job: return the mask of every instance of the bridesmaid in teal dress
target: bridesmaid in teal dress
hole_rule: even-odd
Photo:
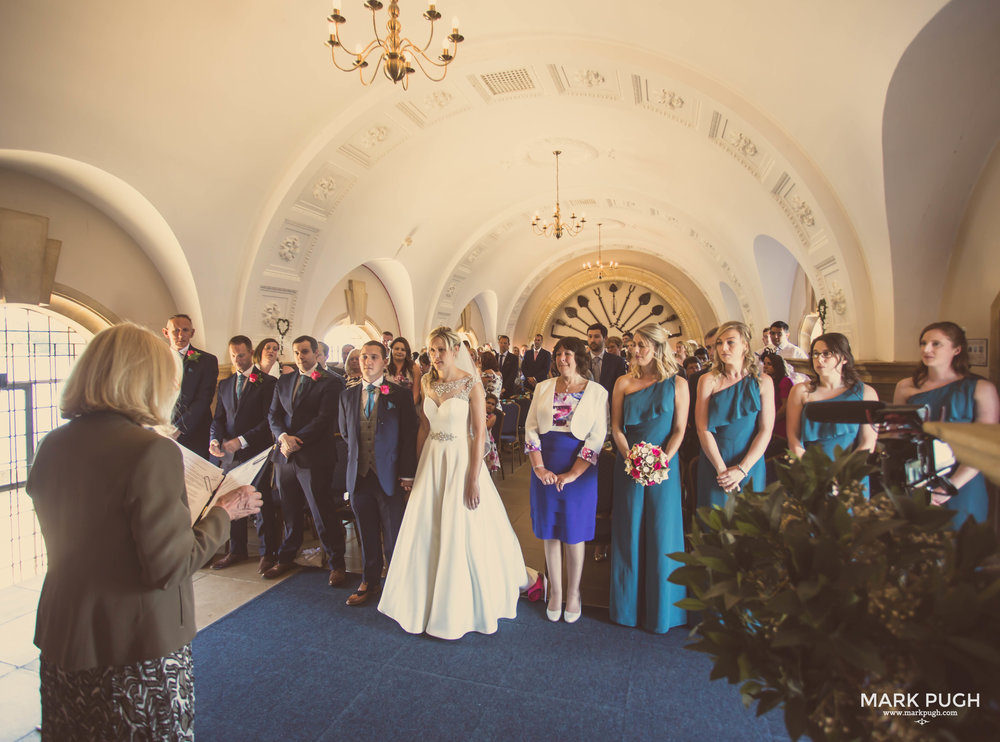
[[[617,452],[614,473],[613,498],[610,616],[614,622],[627,626],[641,625],[648,631],[661,634],[686,621],[685,612],[673,604],[685,597],[685,588],[668,582],[669,573],[681,565],[665,555],[684,550],[680,479],[677,452],[683,440],[689,402],[687,381],[679,377],[666,330],[658,324],[648,324],[635,331],[633,360],[629,373],[619,378],[613,390],[611,414],[612,439]],[[669,477],[660,484],[644,487],[626,473],[624,459],[632,447],[641,441],[660,446],[669,459]]]
[[[967,341],[964,330],[955,323],[945,321],[929,324],[920,334],[921,362],[911,377],[901,380],[895,387],[894,404],[930,405],[930,420],[952,422],[971,422],[993,424],[1000,422],[1000,402],[996,388],[991,382],[970,373]],[[978,522],[985,522],[988,512],[988,499],[984,478],[977,470],[962,464],[949,479],[960,491],[953,499],[940,494],[932,494],[933,502],[955,511],[953,523],[957,530],[970,516]]]
[[[818,422],[806,418],[805,411],[808,404],[814,402],[836,402],[877,401],[878,397],[874,389],[862,382],[855,368],[853,354],[848,340],[842,333],[828,333],[819,336],[812,341],[810,355],[814,373],[809,382],[796,385],[792,388],[788,401],[787,428],[789,448],[797,456],[801,457],[808,446],[819,445],[832,460],[838,446],[845,451],[861,449],[873,452],[876,442],[876,435],[872,426],[846,423]]]
[[[697,489],[699,506],[725,506],[728,493],[737,493],[745,486],[761,491],[765,486],[765,468],[763,456],[771,437],[775,415],[773,382],[769,376],[760,374],[756,358],[750,348],[751,336],[749,328],[742,322],[731,321],[723,324],[716,334],[714,363],[711,371],[701,376],[698,383],[695,420],[702,449],[698,462]]]

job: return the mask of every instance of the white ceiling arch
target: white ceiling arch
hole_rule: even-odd
[[[565,138],[586,142],[598,155],[591,163],[567,163],[565,199],[608,203],[610,193],[628,186],[711,228],[723,260],[697,270],[699,285],[714,286],[726,279],[722,261],[740,270],[752,308],[762,300],[751,256],[754,235],[771,234],[794,253],[819,292],[846,311],[831,318],[864,357],[893,357],[895,313],[906,300],[893,294],[907,251],[905,228],[890,235],[890,224],[941,204],[910,188],[898,188],[887,211],[883,152],[906,153],[908,144],[940,126],[955,135],[922,142],[935,156],[923,158],[932,175],[956,138],[981,125],[960,113],[979,93],[962,84],[949,87],[959,102],[938,119],[919,86],[898,85],[891,108],[886,107],[889,85],[904,53],[925,26],[948,44],[924,44],[915,70],[960,46],[969,22],[983,31],[976,49],[987,62],[998,6],[985,0],[895,0],[831,3],[659,0],[610,6],[596,0],[497,3],[486,0],[449,0],[439,9],[461,16],[467,41],[443,84],[415,80],[407,93],[386,83],[362,90],[355,77],[334,71],[322,42],[330,3],[319,0],[292,3],[178,0],[175,4],[37,1],[0,4],[0,98],[9,103],[0,122],[0,147],[60,155],[116,175],[160,213],[184,253],[205,318],[207,336],[218,343],[256,317],[265,288],[305,319],[315,314],[334,279],[364,260],[395,260],[410,275],[415,326],[432,315],[455,255],[465,253],[486,226],[545,207],[552,199],[550,170],[523,157],[542,141]],[[496,277],[475,273],[471,280],[497,291],[499,317],[506,316],[517,287],[495,285]],[[941,85],[961,82],[964,61],[941,65]],[[910,108],[928,117],[891,145]],[[967,191],[978,154],[956,174],[955,192]],[[614,216],[629,225],[670,243],[674,233]],[[420,12],[405,0],[403,21],[411,28]],[[521,237],[497,248],[513,255]],[[364,17],[359,0],[348,18]]]

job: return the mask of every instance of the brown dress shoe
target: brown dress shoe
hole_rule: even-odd
[[[276,558],[266,555],[261,557],[259,562],[258,571],[261,575],[266,572],[277,564]]]
[[[334,568],[330,573],[328,582],[329,586],[334,587],[342,585],[346,580],[346,572],[345,568]]]
[[[264,572],[262,576],[265,579],[276,579],[294,570],[295,566],[294,563],[281,563],[279,562]]]
[[[377,589],[369,588],[368,584],[363,582],[351,596],[346,600],[346,605],[351,606],[359,606],[363,605],[377,597]]]
[[[249,557],[245,556],[238,556],[232,553],[230,553],[211,564],[211,570],[219,570],[227,568],[243,562]]]

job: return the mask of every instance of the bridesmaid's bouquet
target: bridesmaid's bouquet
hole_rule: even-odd
[[[646,442],[639,442],[632,447],[625,459],[625,471],[636,481],[643,486],[662,483],[669,477],[669,461],[664,451],[659,447]]]

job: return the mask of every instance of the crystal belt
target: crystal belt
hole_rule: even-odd
[[[444,432],[438,432],[434,431],[429,434],[430,438],[434,440],[445,441],[449,441],[456,440],[457,436],[453,434]]]

